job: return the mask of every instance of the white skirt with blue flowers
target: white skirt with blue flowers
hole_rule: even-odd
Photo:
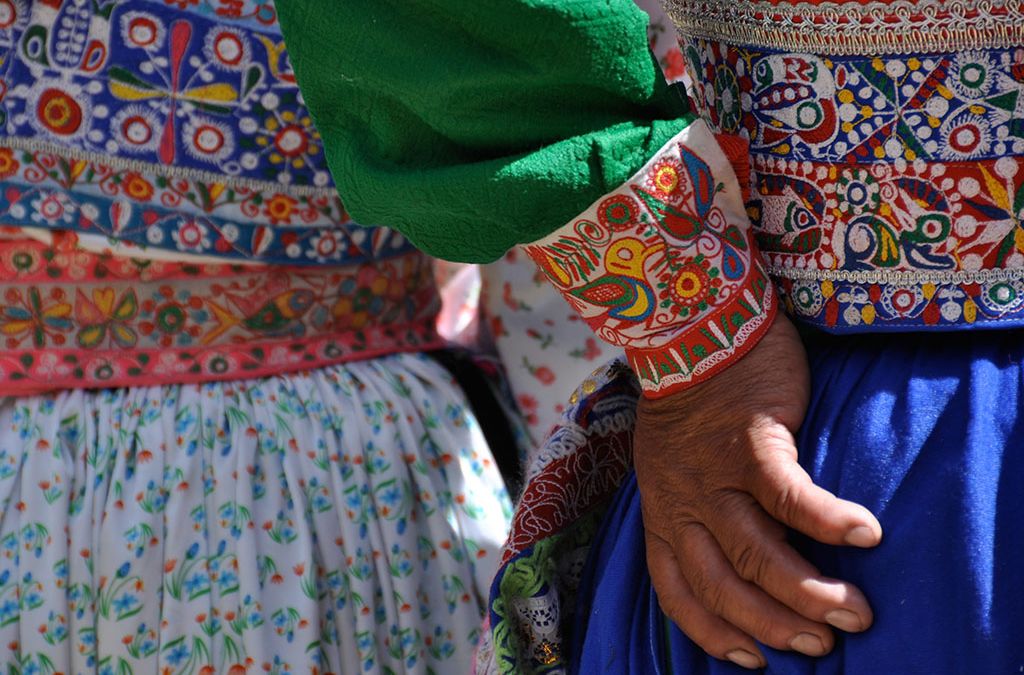
[[[5,400],[0,404],[0,669],[3,673],[181,675],[216,673],[461,673],[469,670],[490,579],[509,521],[509,503],[500,476],[463,394],[444,368],[422,355],[398,355],[304,373],[248,382],[88,391]]]

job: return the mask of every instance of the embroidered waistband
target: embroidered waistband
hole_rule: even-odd
[[[888,284],[901,285],[924,284],[983,284],[1000,283],[1024,280],[1024,269],[986,269],[971,271],[937,270],[882,270],[802,269],[775,265],[768,270],[773,277],[799,281],[813,280],[860,284]]]
[[[790,313],[802,321],[834,332],[879,331],[903,331],[927,329],[955,329],[982,326],[995,327],[1024,326],[1024,270],[982,270],[974,272],[923,272],[808,270],[775,267],[769,270],[779,285],[785,306]]]
[[[104,256],[63,245],[48,246],[32,240],[0,241],[0,385],[5,393],[20,394],[58,388],[129,386],[252,378],[396,352],[427,349],[441,344],[433,327],[439,304],[429,259],[417,253],[370,263],[340,267],[274,267],[177,263]]]
[[[682,35],[780,50],[832,55],[851,54],[919,54],[970,49],[1005,47],[1024,43],[1024,2],[1019,0],[899,0],[892,2],[778,2],[767,0],[668,0],[669,11]]]

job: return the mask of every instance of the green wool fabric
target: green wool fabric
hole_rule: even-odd
[[[490,262],[515,244],[535,241],[568,222],[604,194],[618,187],[693,119],[682,93],[667,85],[647,45],[647,15],[630,0],[287,0],[276,3],[294,71],[324,142],[330,168],[349,211],[358,223],[395,227],[423,250],[451,261]]]

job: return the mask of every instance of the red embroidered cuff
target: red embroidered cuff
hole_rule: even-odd
[[[696,121],[682,131],[623,186],[602,198],[573,222],[524,248],[599,337],[624,349],[648,397],[660,397],[706,379],[743,356],[768,329],[776,306],[775,294],[757,252],[735,174],[728,159],[703,121]]]

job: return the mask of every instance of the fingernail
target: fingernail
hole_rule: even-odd
[[[810,656],[820,656],[824,654],[826,650],[821,640],[818,636],[807,633],[800,633],[790,641],[789,646],[794,650]]]
[[[825,620],[831,625],[841,630],[848,632],[858,632],[864,629],[863,623],[858,615],[846,609],[836,609],[829,612],[825,615]]]
[[[749,669],[756,669],[762,667],[762,660],[752,653],[743,649],[734,649],[726,654],[727,659],[740,666]]]
[[[877,544],[878,539],[875,533],[870,527],[864,526],[858,526],[846,534],[845,542],[850,545],[860,547],[871,547]]]

